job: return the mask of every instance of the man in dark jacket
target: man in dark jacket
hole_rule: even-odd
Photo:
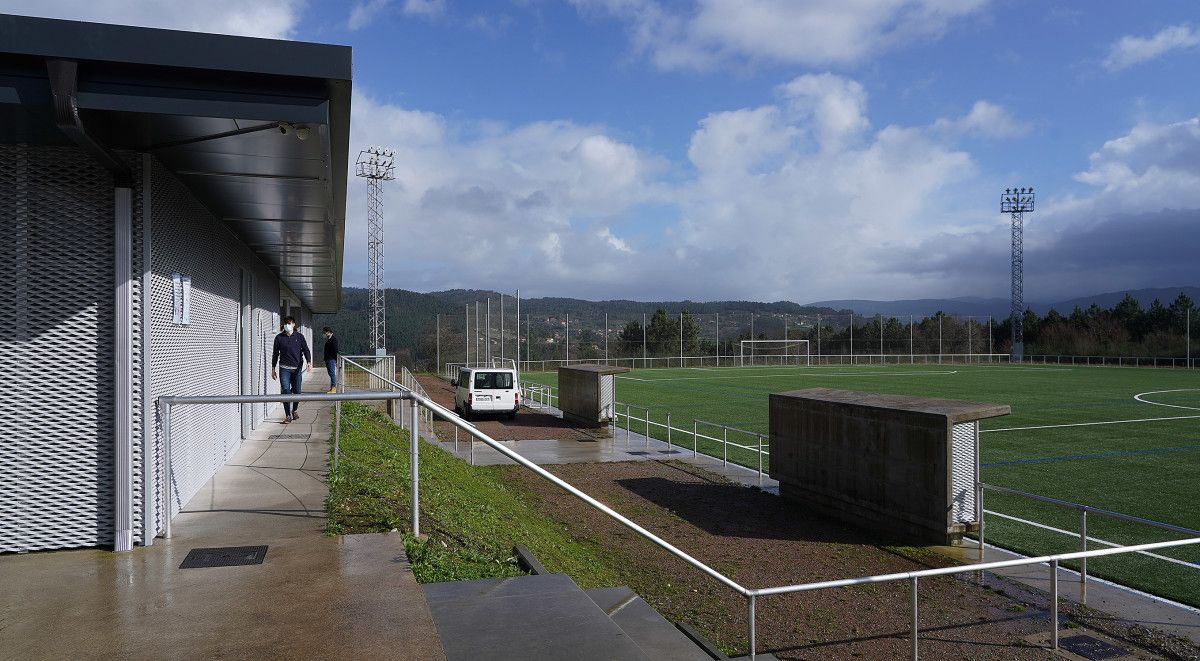
[[[337,393],[337,360],[339,353],[338,339],[334,336],[333,329],[327,326],[322,329],[325,339],[323,351],[323,357],[329,376],[331,386],[328,393]]]
[[[272,378],[281,380],[281,394],[300,394],[302,385],[302,369],[306,368],[308,372],[312,372],[312,356],[306,338],[296,330],[295,318],[288,316],[283,321],[283,329],[274,339],[272,362]],[[291,402],[284,402],[285,417],[283,421],[284,424],[298,419],[297,409],[299,404]]]

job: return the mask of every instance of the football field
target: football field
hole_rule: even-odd
[[[822,387],[969,400],[1011,405],[1012,415],[981,422],[981,474],[984,482],[1193,529],[1200,529],[1200,371],[1141,368],[966,364],[654,369],[636,370],[616,377],[617,401],[649,409],[651,422],[664,423],[670,412],[674,442],[691,449],[694,420],[710,421],[766,435],[769,393],[809,387]],[[1035,555],[1079,550],[1080,517],[1077,511],[992,491],[985,492],[987,542]],[[1194,546],[1162,553],[1167,559],[1128,555],[1089,561],[1089,573],[1200,607],[1200,549]],[[1176,539],[1187,535],[1092,514],[1087,517],[1088,548]],[[758,459],[752,450],[732,449],[729,459],[753,467]],[[556,372],[523,374],[525,381],[557,386]],[[700,452],[721,456],[723,443],[700,440]],[[633,430],[643,430],[643,410],[631,409]],[[750,436],[733,434],[728,441],[751,446],[755,442]],[[723,431],[700,424],[699,433],[721,438]],[[1061,532],[1014,521],[1004,516],[1026,519]],[[666,438],[665,428],[650,426],[653,437]]]

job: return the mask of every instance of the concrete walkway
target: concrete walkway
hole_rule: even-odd
[[[688,445],[684,447],[621,428],[616,430],[615,436],[593,440],[544,440],[540,439],[509,441],[499,441],[503,445],[538,465],[661,460],[674,460],[697,466],[747,486],[760,486],[765,491],[779,495],[778,482],[763,474],[760,481],[759,471],[703,454],[694,454],[691,448],[691,436],[679,431],[675,437]],[[435,439],[443,449],[476,465],[493,465],[514,463],[509,459],[481,442],[471,443],[466,432],[459,432],[457,445],[452,437]],[[539,406],[538,411],[561,418],[561,412],[552,408],[543,410]],[[427,437],[423,429],[421,437]]]
[[[282,426],[278,409],[174,519],[174,537],[122,555],[92,550],[0,557],[0,583],[5,594],[0,619],[0,658],[132,658],[136,659],[239,658],[394,658],[444,660],[445,656],[421,588],[410,571],[400,534],[381,534],[332,537],[324,535],[325,467],[331,419],[328,408],[309,406],[300,410],[301,421]],[[262,565],[189,569],[178,568],[189,551],[196,548],[268,545]],[[313,378],[306,391],[318,391],[324,381]]]

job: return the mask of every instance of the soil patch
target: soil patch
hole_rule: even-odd
[[[889,546],[894,540],[809,514],[782,498],[728,482],[724,478],[680,462],[643,462],[557,465],[545,467],[703,562],[751,588],[907,571],[953,563],[946,557],[911,547]],[[760,598],[757,605],[758,649],[788,659],[906,658],[910,653],[911,586],[907,581]],[[563,524],[578,539],[627,551],[639,563],[625,572],[629,585],[669,619],[692,623],[729,652],[746,652],[746,600],[652,543],[522,468],[507,467],[507,478],[527,491],[541,509]],[[919,589],[921,654],[923,658],[1047,659],[1052,653],[1027,641],[1049,632],[1048,603],[1040,592],[1000,579],[990,579],[990,587],[980,587],[971,575],[921,580]],[[1063,627],[1078,626],[1069,615],[1063,615]],[[1155,658],[1143,652],[1136,652],[1140,658]]]

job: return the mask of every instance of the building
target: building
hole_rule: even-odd
[[[122,550],[153,542],[167,516],[179,510],[237,446],[238,439],[268,419],[270,407],[237,405],[182,408],[173,427],[174,503],[163,502],[162,439],[154,402],[165,394],[256,394],[279,392],[270,375],[271,342],[283,315],[294,315],[312,343],[311,315],[337,311],[340,300],[351,94],[351,50],[346,47],[0,15],[0,321],[5,329],[0,379],[8,393],[0,412],[0,553],[95,546]]]

